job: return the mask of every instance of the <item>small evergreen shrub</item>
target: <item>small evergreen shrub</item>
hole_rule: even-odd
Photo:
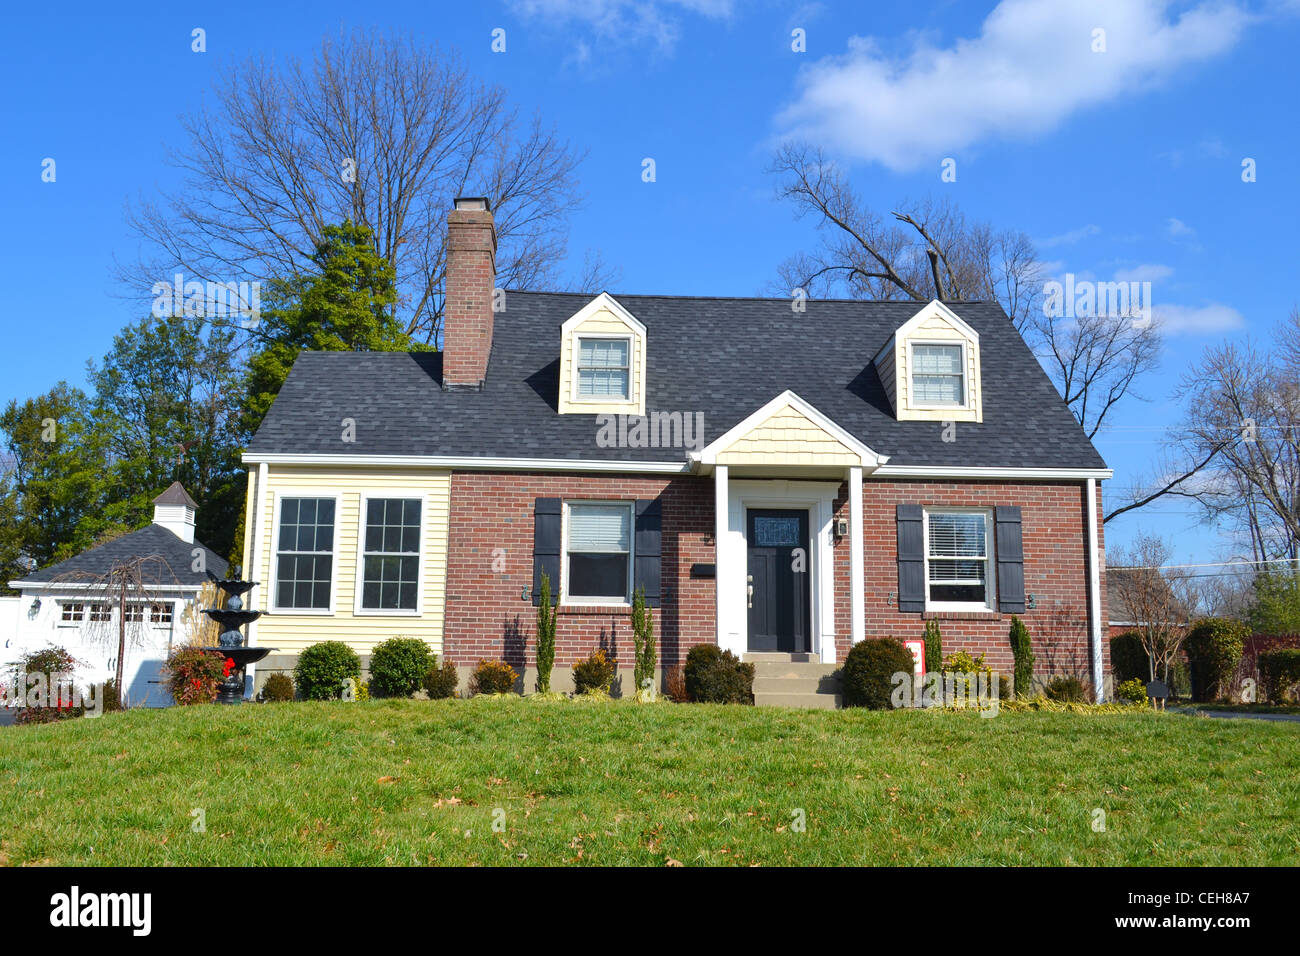
[[[79,661],[61,646],[52,645],[40,650],[23,654],[14,664],[16,679],[21,682],[16,691],[25,701],[37,687],[28,688],[27,675],[43,674],[42,689],[47,706],[23,706],[16,709],[15,722],[21,724],[49,723],[80,716],[86,711],[83,705],[73,706],[73,679]]]
[[[510,665],[502,661],[480,660],[472,673],[470,683],[470,692],[474,695],[504,694],[513,692],[515,683],[518,676]]]
[[[606,657],[603,649],[598,649],[587,658],[577,661],[572,670],[572,677],[576,693],[581,694],[596,692],[605,694],[609,693],[616,671],[616,661]]]
[[[430,699],[444,699],[454,697],[459,685],[459,676],[455,665],[445,657],[441,666],[434,666],[429,669],[424,678],[424,686]]]
[[[1018,694],[1028,696],[1032,693],[1034,655],[1032,650],[1030,636],[1027,628],[1018,616],[1012,615],[1009,636],[1014,662],[1014,686]]]
[[[926,622],[924,633],[924,670],[926,674],[941,672],[943,659],[941,631],[938,620],[931,620]]]
[[[653,685],[656,663],[656,645],[654,631],[653,612],[646,607],[645,600],[644,587],[638,587],[634,595],[631,619],[634,642],[634,677],[635,693],[640,694]]]
[[[683,675],[686,694],[691,701],[702,703],[722,703],[753,704],[752,687],[755,669],[753,664],[743,662],[730,651],[724,651],[713,644],[701,644],[691,648],[688,653]]]
[[[377,697],[409,697],[419,689],[433,662],[433,657],[427,644],[421,639],[397,636],[377,645],[371,650],[370,667],[370,692]]]
[[[1079,678],[1071,676],[1057,676],[1048,682],[1045,691],[1047,698],[1052,701],[1062,703],[1086,703],[1088,699],[1087,688]]]
[[[1243,655],[1245,640],[1249,635],[1249,628],[1240,622],[1221,618],[1204,618],[1193,623],[1184,643],[1184,649],[1191,664],[1195,685],[1193,689],[1197,700],[1206,701],[1226,696],[1228,688],[1227,684]]]
[[[1133,679],[1140,679],[1144,683],[1152,679],[1148,656],[1137,631],[1130,630],[1110,638],[1111,661],[1113,678],[1117,682],[1126,682]]]
[[[1300,682],[1300,649],[1282,648],[1260,653],[1258,664],[1263,695],[1268,702],[1274,704],[1282,704],[1294,698],[1294,686]]]
[[[295,694],[293,680],[286,674],[279,671],[270,675],[265,682],[262,689],[263,700],[270,702],[280,702],[293,701]]]
[[[164,667],[168,688],[175,703],[182,706],[215,702],[218,691],[218,686],[228,675],[227,658],[208,649],[192,646],[177,648],[166,661]]]
[[[843,695],[846,706],[865,707],[872,709],[886,709],[892,706],[891,696],[896,685],[894,675],[901,672],[911,677],[914,672],[914,659],[903,643],[893,637],[861,640],[851,648],[845,660],[841,675]]]
[[[548,575],[543,571],[541,575],[541,585],[537,615],[536,662],[538,673],[536,685],[539,694],[549,694],[555,655],[556,625],[556,603],[552,600],[551,583]]]
[[[1139,678],[1132,678],[1116,685],[1116,700],[1141,706],[1147,703],[1146,683]]]
[[[305,700],[325,700],[338,699],[343,695],[344,680],[351,677],[359,686],[361,670],[359,656],[343,642],[328,641],[311,645],[300,654],[294,673],[294,681],[300,696]],[[357,698],[362,697],[358,686]]]

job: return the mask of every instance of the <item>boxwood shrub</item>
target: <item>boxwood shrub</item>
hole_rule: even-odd
[[[894,675],[901,672],[911,677],[914,672],[914,660],[912,654],[900,640],[893,638],[877,638],[860,641],[850,649],[840,673],[845,706],[884,709],[892,707],[892,694],[895,686]]]
[[[294,681],[300,696],[305,700],[324,700],[337,699],[342,696],[344,679],[351,678],[360,685],[360,661],[358,655],[343,642],[328,641],[311,645],[300,654],[294,671]]]
[[[1259,655],[1258,664],[1262,688],[1266,700],[1273,704],[1281,704],[1286,702],[1289,689],[1300,682],[1300,649],[1282,648],[1265,652]]]
[[[730,651],[725,651],[713,644],[701,644],[692,648],[688,653],[684,670],[685,691],[690,700],[699,703],[725,703],[754,704],[752,687],[755,669],[753,664],[743,662]]]
[[[1192,668],[1193,693],[1197,701],[1210,701],[1227,695],[1227,684],[1243,656],[1245,640],[1249,635],[1249,628],[1243,623],[1223,618],[1203,618],[1193,624],[1184,642],[1184,648]]]
[[[427,644],[422,639],[398,636],[376,645],[371,651],[370,664],[370,693],[376,697],[409,697],[419,689],[433,662],[433,657]]]
[[[1142,680],[1143,684],[1152,679],[1148,656],[1137,630],[1130,630],[1110,638],[1110,647],[1113,678],[1117,684],[1136,679]]]
[[[433,664],[427,672],[424,679],[424,686],[430,699],[443,699],[453,697],[456,693],[459,683],[459,676],[455,665],[448,659],[444,658],[441,666],[437,666],[435,656]]]
[[[279,671],[270,675],[265,682],[262,689],[262,698],[268,702],[285,702],[294,700],[295,690],[293,680],[286,674]]]

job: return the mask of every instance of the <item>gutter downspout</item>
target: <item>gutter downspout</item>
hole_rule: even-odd
[[[246,580],[261,581],[260,568],[261,508],[269,476],[269,463],[263,462],[258,465],[256,481],[252,489],[251,500],[245,522],[247,563],[242,573]],[[249,663],[246,668],[246,692],[251,694],[256,681],[256,663]],[[257,589],[257,599],[253,601],[251,591],[249,609],[259,609],[259,605],[265,604],[265,586],[260,583]],[[248,646],[259,646],[257,620],[249,624]]]
[[[1103,702],[1105,696],[1102,651],[1102,636],[1099,551],[1098,545],[1097,508],[1097,484],[1094,478],[1086,478],[1087,538],[1089,590],[1089,623],[1092,679],[1097,703]]]

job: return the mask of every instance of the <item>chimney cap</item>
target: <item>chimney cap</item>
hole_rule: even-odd
[[[152,503],[158,505],[183,505],[196,510],[197,505],[178,480],[174,481],[168,488],[154,499]]]
[[[466,197],[455,197],[454,202],[454,209],[461,210],[474,210],[491,212],[490,200],[486,197],[464,196]]]

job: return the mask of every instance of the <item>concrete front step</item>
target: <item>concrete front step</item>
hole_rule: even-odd
[[[820,663],[820,655],[812,653],[760,652],[745,652],[742,656],[743,661],[752,663],[769,662],[780,662],[789,663],[793,662],[806,663]]]
[[[756,678],[776,678],[809,679],[827,677],[839,670],[838,665],[815,663],[781,662],[758,662],[754,664]]]
[[[788,693],[811,694],[815,693],[836,694],[840,692],[840,681],[828,675],[815,675],[798,677],[780,676],[770,676],[756,677],[753,683],[753,690],[756,695],[763,693]]]
[[[811,693],[759,693],[755,692],[755,705],[810,709],[838,709],[841,705],[841,696],[837,694]]]

